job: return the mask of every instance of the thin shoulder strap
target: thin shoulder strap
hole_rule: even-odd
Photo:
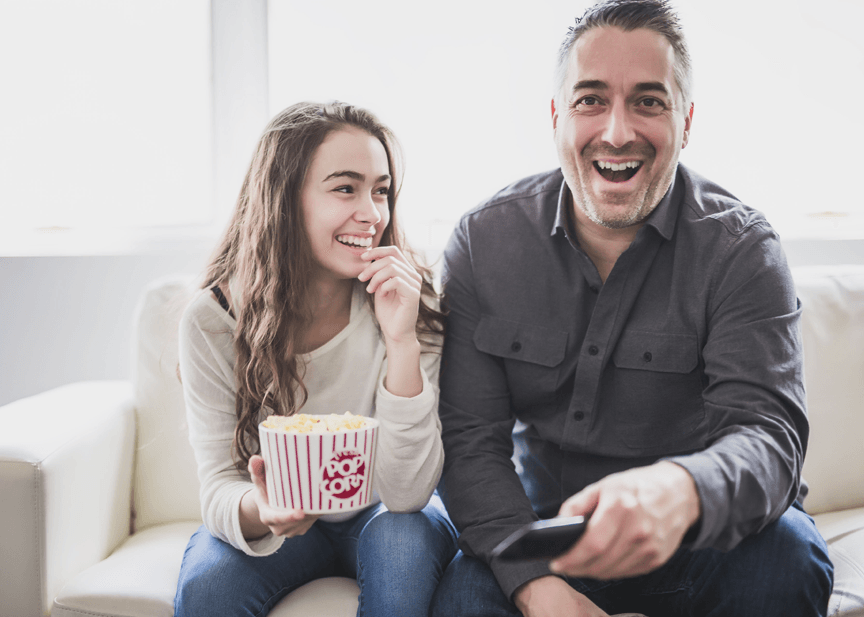
[[[230,308],[229,304],[226,298],[221,290],[218,285],[214,285],[211,289],[218,301],[221,306],[233,319],[234,315]]]

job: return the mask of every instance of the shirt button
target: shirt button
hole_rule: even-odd
[[[597,355],[599,352],[599,348],[595,345],[591,345],[588,349],[588,353],[593,356]]]
[[[589,285],[589,290],[593,293],[597,294],[599,292],[599,288],[597,286],[591,285],[590,287]]]
[[[652,358],[652,354],[650,351],[646,351],[642,356],[644,361],[647,362],[651,362]]]
[[[574,415],[574,419],[577,421],[581,421],[583,420],[585,416],[584,412],[580,411],[577,411]]]
[[[522,348],[522,344],[518,341],[514,341],[511,345],[511,350],[514,352],[519,352]]]

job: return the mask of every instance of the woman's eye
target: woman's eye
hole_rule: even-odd
[[[380,188],[376,190],[376,194],[385,195],[389,194],[389,187],[380,187]]]
[[[353,193],[353,188],[350,186],[344,185],[346,186],[340,186],[335,188],[334,191],[336,192],[349,193]]]

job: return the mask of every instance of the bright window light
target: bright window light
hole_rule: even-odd
[[[460,214],[520,177],[558,166],[552,142],[550,117],[551,77],[555,54],[566,30],[589,3],[555,0],[511,3],[441,0],[424,10],[401,0],[334,0],[324,3],[269,0],[270,89],[271,115],[295,101],[338,99],[366,106],[392,127],[405,149],[407,167],[401,213],[413,243],[439,250]],[[854,111],[864,96],[864,52],[857,27],[864,19],[864,4],[857,0],[828,0],[819,4],[770,0],[678,0],[695,67],[695,114],[690,143],[680,160],[764,212],[783,236],[809,233],[815,224],[858,226],[859,237],[864,237],[864,199],[849,180],[863,164],[864,116]]]
[[[0,199],[4,229],[112,228],[196,224],[208,223],[213,216],[209,53],[210,31],[208,0],[150,0],[146,2],[90,0],[41,0],[30,2],[3,2],[0,6],[0,76],[3,92],[0,103]]]

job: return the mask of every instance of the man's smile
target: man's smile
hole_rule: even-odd
[[[601,160],[595,160],[592,165],[598,173],[606,180],[611,182],[618,183],[625,182],[633,178],[643,166],[643,162],[635,160],[616,162]]]

